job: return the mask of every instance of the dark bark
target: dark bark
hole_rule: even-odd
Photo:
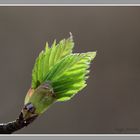
[[[25,105],[20,114],[18,118],[19,119],[17,119],[14,121],[6,123],[0,124],[0,134],[10,134],[28,125],[34,121],[37,117],[39,115],[35,114],[35,109],[33,105],[29,103],[30,104]]]

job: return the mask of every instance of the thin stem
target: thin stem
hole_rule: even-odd
[[[20,114],[18,118],[19,119],[17,119],[14,121],[6,123],[0,124],[0,134],[10,134],[18,130],[19,130],[24,127],[28,125],[34,121],[37,117],[39,115],[35,114],[35,110],[34,106],[31,105],[33,104],[28,103],[30,104],[25,105]]]

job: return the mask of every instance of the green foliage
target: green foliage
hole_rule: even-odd
[[[94,52],[90,52],[92,53],[74,54],[70,55],[63,59],[51,70],[55,72],[52,74],[48,73],[48,75],[53,75],[51,76],[50,76],[48,80],[52,81],[52,85],[58,101],[65,101],[70,99],[78,92],[83,89],[86,85],[86,80],[88,77],[87,75],[89,72],[88,68],[91,61],[95,56],[96,53]],[[57,69],[57,71],[54,70]],[[59,66],[60,64],[60,68]]]
[[[64,39],[57,44],[56,45],[56,41],[55,40],[50,48],[48,45],[48,43],[46,43],[45,50],[41,52],[36,60],[32,73],[32,88],[34,89],[38,87],[39,85],[45,81],[46,76],[53,66],[60,60],[66,56],[70,54],[71,54],[74,44],[71,36],[70,38],[66,39]]]
[[[40,85],[43,83],[47,83],[47,82],[51,83],[51,85],[58,101],[66,101],[72,98],[72,97],[86,86],[86,79],[88,78],[87,74],[89,73],[89,68],[91,61],[95,58],[96,54],[96,52],[79,53],[72,53],[72,51],[74,44],[71,36],[70,38],[69,38],[65,40],[66,39],[64,39],[57,44],[55,40],[51,47],[49,47],[47,42],[45,50],[41,52],[36,60],[32,73],[32,88],[35,89]]]

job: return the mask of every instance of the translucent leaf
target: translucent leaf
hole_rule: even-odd
[[[37,88],[40,84],[44,82],[48,73],[54,65],[58,62],[63,58],[68,55],[72,53],[72,48],[73,50],[74,43],[72,39],[72,37],[69,37],[71,38],[61,40],[57,45],[55,40],[50,48],[48,45],[48,43],[46,43],[46,45],[45,50],[41,52],[36,60],[34,67],[32,71],[32,87],[33,89]]]
[[[85,87],[86,85],[87,74],[89,73],[89,67],[91,60],[95,57],[96,53],[97,52],[88,52],[90,53],[74,54],[68,55],[68,56],[64,58],[58,63],[54,66],[48,74],[46,78],[46,81],[51,81],[54,92],[56,94],[57,100],[58,101],[66,101],[70,99],[77,93]]]
[[[47,42],[46,45],[45,50],[41,52],[36,60],[32,73],[32,89],[36,89],[37,87],[43,83],[50,83],[53,89],[57,101],[66,101],[70,99],[77,93],[85,87],[86,87],[86,81],[89,76],[88,75],[91,61],[95,58],[96,54],[96,52],[78,53],[72,53],[72,51],[74,44],[72,38],[70,37],[71,38],[61,40],[58,44],[54,41],[50,48]]]

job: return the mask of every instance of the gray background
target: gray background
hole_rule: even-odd
[[[97,57],[91,67],[90,77],[88,81],[88,86],[70,101],[63,103],[58,103],[52,106],[48,111],[35,121],[32,125],[15,133],[45,133],[80,133],[140,133],[140,100],[140,73],[139,75],[140,67],[140,15],[139,17],[140,7],[0,7],[0,85],[1,89],[0,98],[0,121],[5,122],[13,120],[17,117],[23,104],[24,97],[31,83],[31,72],[35,59],[40,51],[44,48],[45,42],[48,40],[51,44],[54,38],[59,40],[68,36],[70,31],[73,33],[75,42],[75,52],[98,51]]]

